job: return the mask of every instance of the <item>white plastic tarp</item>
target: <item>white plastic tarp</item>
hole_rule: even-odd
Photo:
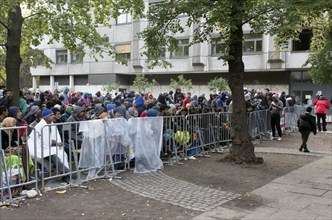
[[[105,130],[104,124],[102,120],[92,120],[88,121],[80,121],[79,131],[83,133],[83,138],[82,142],[81,149],[79,164],[79,168],[93,168],[95,169],[90,169],[88,174],[87,179],[92,179],[96,177],[98,168],[101,168],[105,163],[105,151],[106,147]]]
[[[99,120],[82,121],[79,126],[80,130],[83,134],[83,139],[79,163],[79,168],[92,168],[87,178],[93,178],[96,174],[97,169],[105,165],[105,159],[107,155],[126,156],[128,160],[133,158],[135,155],[135,173],[144,173],[157,170],[162,168],[163,164],[160,158],[160,153],[162,145],[162,141],[163,117],[155,117],[153,118],[134,118],[127,121],[122,118],[117,119]],[[131,149],[133,149],[133,156],[131,150]]]
[[[136,131],[132,138],[133,143],[134,147],[135,163],[135,168],[134,173],[144,173],[158,170],[163,168],[163,163],[161,159],[160,160],[160,155],[162,144],[163,117],[154,117],[152,118],[133,118],[129,119],[128,124],[129,122],[131,128]]]

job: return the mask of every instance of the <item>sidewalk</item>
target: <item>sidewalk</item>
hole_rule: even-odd
[[[200,219],[204,220],[215,219],[277,219],[332,219],[332,192],[332,171],[331,144],[331,136],[321,136],[327,146],[319,146],[318,149],[324,151],[316,151],[312,150],[308,155],[313,156],[322,156],[322,158],[306,165],[285,175],[275,179],[269,183],[259,188],[252,191],[249,196],[258,197],[263,201],[263,205],[253,210],[250,209],[250,204],[248,204],[248,209],[233,207],[222,206],[195,217],[196,220]],[[274,144],[272,148],[260,146],[256,147],[256,152],[290,154],[304,154],[298,151],[297,146],[291,145],[287,142],[289,148],[278,147]],[[317,143],[317,140],[312,138],[309,142]],[[277,145],[283,145],[280,141]],[[298,134],[293,135],[298,137]]]

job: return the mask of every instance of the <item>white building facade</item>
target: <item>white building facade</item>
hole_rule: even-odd
[[[169,87],[170,79],[182,74],[186,79],[192,79],[193,85],[192,93],[197,95],[210,93],[207,87],[208,82],[216,77],[227,77],[228,66],[218,58],[223,51],[223,44],[218,41],[218,35],[212,35],[212,43],[204,42],[188,47],[193,34],[194,27],[188,28],[182,33],[176,36],[180,43],[178,52],[167,51],[164,58],[173,65],[166,69],[160,67],[148,69],[145,56],[141,56],[144,40],[137,38],[137,33],[142,32],[147,25],[147,20],[133,20],[129,14],[121,14],[120,18],[110,21],[113,28],[99,27],[100,33],[105,34],[109,37],[108,41],[115,46],[117,53],[125,57],[128,62],[128,66],[118,63],[115,57],[106,55],[97,62],[93,58],[88,56],[82,57],[78,54],[71,54],[61,43],[47,44],[45,40],[39,47],[54,63],[51,70],[40,66],[32,70],[33,80],[33,88],[42,90],[62,90],[65,85],[73,91],[89,92],[94,93],[102,89],[103,85],[114,83],[120,84],[120,91],[136,90],[131,86],[136,74],[143,73],[147,78],[156,80],[160,85],[151,88],[147,88],[146,92],[152,91],[154,95],[172,90]],[[308,57],[308,50],[310,46],[311,30],[304,30],[300,36],[301,42],[290,40],[281,53],[276,51],[273,37],[256,33],[252,34],[249,26],[244,26],[244,51],[243,58],[245,66],[244,84],[249,89],[263,89],[268,88],[272,91],[296,95],[300,103],[304,101],[310,97],[314,97],[318,90],[328,95],[330,85],[319,86],[312,84],[306,67],[302,67]],[[150,0],[145,3],[147,7],[155,1]],[[187,17],[183,16],[181,20],[185,23]],[[39,85],[37,85],[37,77],[39,77]]]

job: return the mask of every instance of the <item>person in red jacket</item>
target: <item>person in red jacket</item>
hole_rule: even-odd
[[[314,104],[316,107],[317,125],[319,131],[321,132],[321,124],[320,122],[322,118],[323,132],[327,131],[326,127],[327,123],[326,122],[326,118],[327,110],[330,109],[330,104],[328,100],[322,95],[319,96],[319,97],[314,100]]]

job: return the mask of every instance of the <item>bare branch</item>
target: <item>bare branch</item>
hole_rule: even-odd
[[[3,22],[0,20],[0,24],[3,26],[9,31],[9,29],[7,25]]]
[[[31,17],[41,14],[48,14],[48,12],[37,12],[39,13],[35,13],[27,16],[22,19],[25,20]]]
[[[272,11],[276,9],[270,8],[272,9],[265,10],[255,15],[254,15],[246,20],[245,21],[244,20],[242,24],[244,25],[244,24],[248,23],[252,20],[256,18],[256,17]]]

